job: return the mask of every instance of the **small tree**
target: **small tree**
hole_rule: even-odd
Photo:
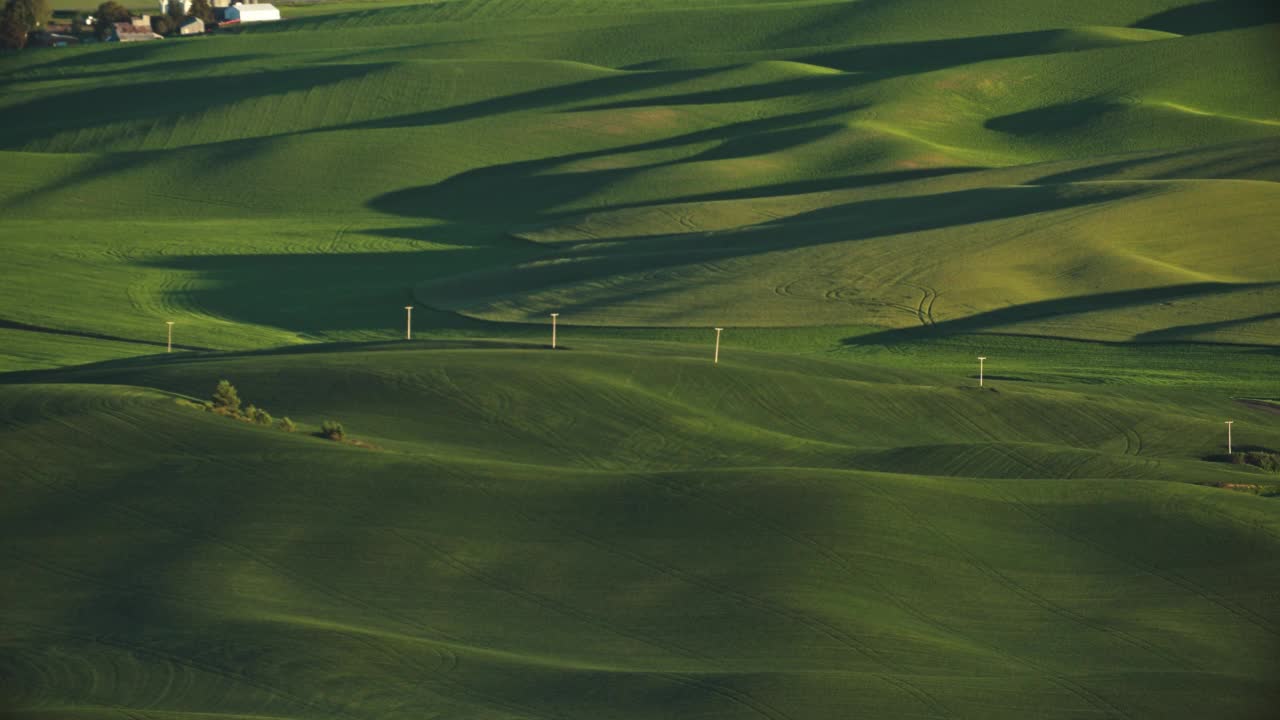
[[[7,0],[6,9],[12,9],[17,19],[28,31],[44,25],[51,13],[51,9],[47,0]]]
[[[19,14],[11,4],[0,10],[0,49],[21,49],[25,47],[28,34],[28,29]]]
[[[322,423],[321,430],[321,435],[331,440],[340,441],[345,438],[345,429],[341,423],[333,420],[326,420]]]
[[[248,420],[257,424],[268,426],[273,423],[273,418],[268,412],[251,404],[245,414]]]
[[[220,380],[212,396],[213,411],[237,416],[240,412],[241,401],[236,388],[226,379]]]
[[[207,24],[212,24],[215,20],[215,13],[207,0],[192,0],[188,14],[189,16],[198,18]]]
[[[277,427],[283,431],[293,433],[296,429],[296,424],[288,417],[286,416],[279,419]]]
[[[168,15],[157,15],[151,17],[151,28],[153,32],[162,35],[166,35],[173,31],[173,25],[172,21]]]
[[[114,24],[118,22],[129,22],[132,17],[131,12],[125,7],[114,0],[108,0],[99,5],[95,13],[95,32],[99,40],[104,40],[109,37],[114,28]]]

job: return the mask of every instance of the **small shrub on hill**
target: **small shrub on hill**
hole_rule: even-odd
[[[220,414],[235,416],[240,414],[241,401],[237,389],[226,379],[220,380],[212,396],[213,411]]]
[[[283,431],[292,433],[296,431],[296,424],[288,417],[286,416],[279,419],[276,426]]]
[[[326,420],[322,423],[320,435],[331,440],[340,441],[345,439],[345,429],[341,423],[333,420]]]
[[[273,424],[274,420],[272,416],[266,411],[251,404],[249,405],[244,414],[246,420],[258,424],[266,426]]]

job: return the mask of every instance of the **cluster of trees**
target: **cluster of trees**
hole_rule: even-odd
[[[1280,453],[1262,450],[1255,450],[1243,452],[1235,452],[1228,456],[1228,461],[1233,464],[1254,466],[1267,471],[1280,473]]]
[[[297,426],[289,417],[282,417],[277,421],[266,410],[250,404],[242,408],[242,402],[237,390],[229,381],[224,379],[219,382],[214,391],[211,402],[205,407],[213,413],[265,426],[276,425],[279,429],[289,432],[294,432]]]
[[[9,49],[20,49],[25,47],[29,32],[43,25],[49,18],[51,11],[48,0],[6,0],[0,14],[0,48]]]
[[[208,24],[215,22],[214,12],[208,0],[192,0],[189,9],[184,12],[184,3],[179,0],[172,0],[168,3],[166,14],[152,17],[152,28],[154,32],[164,35],[177,31],[188,16],[197,18]]]
[[[295,432],[296,424],[289,418],[285,416],[276,421],[269,412],[252,404],[242,407],[242,402],[237,389],[225,378],[218,383],[212,396],[211,401],[205,404],[206,409],[217,414],[265,426],[274,425],[278,428],[287,432]],[[336,441],[342,441],[347,437],[342,423],[332,420],[324,420],[319,436]]]

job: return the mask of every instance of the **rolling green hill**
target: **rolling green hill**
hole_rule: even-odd
[[[0,717],[19,719],[638,718],[1211,718],[1264,720],[1280,705],[1280,475],[1222,461],[1229,419],[1237,450],[1280,450],[1280,244],[1280,12],[1249,0],[1092,0],[1070,3],[922,0],[381,0],[284,6],[286,21],[192,38],[0,55],[0,525]],[[300,424],[295,434],[217,416],[196,405],[228,378],[247,400]],[[336,418],[356,442],[328,442],[315,432]],[[547,349],[549,312],[559,312],[559,352]],[[413,306],[414,342],[403,342],[405,306]],[[727,327],[716,365],[711,327]]]

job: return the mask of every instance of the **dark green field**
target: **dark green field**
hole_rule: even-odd
[[[284,7],[286,21],[213,36],[0,55],[0,718],[19,720],[647,719],[1080,718],[1266,720],[1280,716],[1280,474],[1225,460],[1228,419],[1237,452],[1280,452],[1280,12],[1247,0],[1088,0],[1064,4],[997,0],[454,0],[430,3],[350,2]],[[222,378],[297,432],[239,422],[201,408]],[[346,443],[317,436],[326,419],[346,425]],[[559,312],[558,350],[550,350],[550,313]],[[413,305],[413,341],[404,340],[405,305]]]

